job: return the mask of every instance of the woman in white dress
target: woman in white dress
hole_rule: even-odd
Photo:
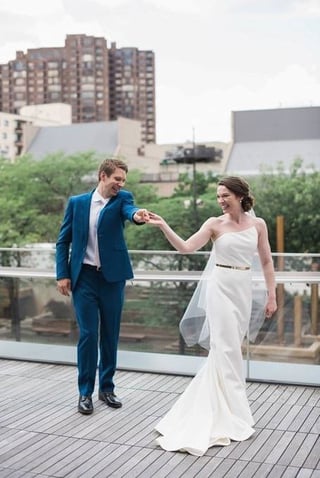
[[[155,428],[161,435],[156,441],[163,449],[171,451],[184,451],[197,456],[203,456],[209,447],[229,445],[233,441],[242,441],[247,439],[254,433],[253,420],[246,395],[245,378],[243,373],[241,343],[248,329],[252,304],[252,288],[251,267],[255,252],[258,251],[267,289],[266,303],[264,307],[264,316],[270,318],[276,310],[275,277],[266,224],[264,220],[248,213],[253,205],[253,199],[247,183],[242,178],[231,176],[219,181],[217,188],[217,199],[223,213],[220,217],[210,217],[190,239],[184,240],[175,233],[161,216],[151,213],[148,222],[160,228],[170,243],[181,253],[191,253],[203,247],[210,239],[213,243],[213,251],[208,262],[214,262],[206,271],[205,311],[206,319],[205,325],[199,324],[203,334],[207,325],[209,336],[209,354],[203,366],[171,409]],[[180,323],[180,329],[183,335],[184,326]],[[190,329],[190,324],[184,328]]]

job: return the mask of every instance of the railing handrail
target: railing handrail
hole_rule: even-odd
[[[184,255],[188,256],[193,255],[209,255],[211,251],[198,251],[191,253],[181,253],[177,251],[171,250],[138,250],[130,249],[129,252],[130,254],[159,255]],[[49,246],[21,247],[0,247],[0,252],[31,252],[55,252],[55,244],[51,245],[53,246],[47,245]],[[304,252],[300,253],[280,252],[272,252],[272,257],[293,257],[310,258],[315,257],[320,258],[320,253]]]
[[[168,281],[197,281],[201,278],[202,271],[146,271],[136,270],[134,274],[134,280],[141,281],[157,280]],[[45,270],[21,267],[0,267],[0,277],[23,278],[46,278],[55,279],[55,274],[53,270]],[[320,283],[320,272],[304,271],[296,271],[292,272],[282,271],[276,271],[275,275],[277,283]],[[257,272],[253,272],[253,282],[263,282],[264,280],[262,273]]]

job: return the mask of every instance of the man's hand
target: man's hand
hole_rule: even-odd
[[[138,223],[144,223],[149,221],[149,212],[145,209],[139,209],[133,216],[134,221]]]
[[[69,296],[70,295],[71,287],[71,280],[69,279],[61,279],[57,281],[57,289],[61,294],[65,296]]]

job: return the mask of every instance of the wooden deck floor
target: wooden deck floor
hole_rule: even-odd
[[[233,443],[228,447],[212,447],[205,456],[199,458],[183,453],[166,452],[155,445],[154,425],[176,399],[177,395],[183,391],[190,379],[186,377],[119,371],[116,376],[117,394],[123,399],[124,405],[120,410],[110,409],[94,397],[95,413],[89,416],[82,416],[77,411],[76,368],[69,366],[0,360],[0,478],[44,478],[53,477],[82,478],[140,477],[149,478],[177,477],[192,478],[217,477],[230,478],[270,477],[279,478],[320,478],[320,388],[254,383],[248,383],[248,395],[256,421],[256,434],[249,440],[242,443]]]

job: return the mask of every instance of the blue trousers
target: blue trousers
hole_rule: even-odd
[[[99,390],[103,392],[112,392],[114,388],[113,376],[116,370],[117,353],[121,316],[124,299],[125,281],[113,282],[107,282],[101,272],[92,269],[82,268],[76,287],[72,292],[73,302],[77,321],[79,328],[79,339],[77,349],[78,379],[79,395],[91,396],[94,390],[98,358],[100,351],[99,370]]]

